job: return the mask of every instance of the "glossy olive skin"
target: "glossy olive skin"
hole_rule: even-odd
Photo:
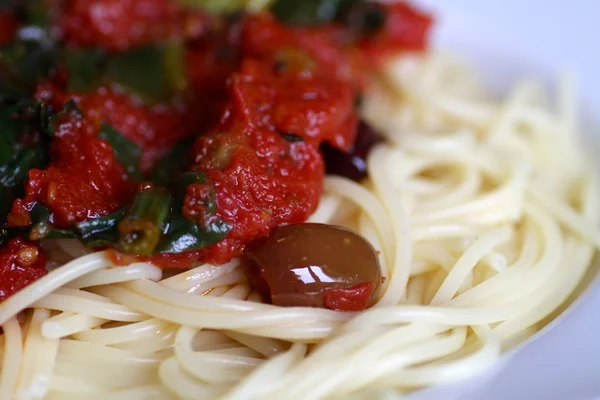
[[[321,145],[321,151],[325,161],[327,174],[342,176],[358,182],[367,177],[367,168],[366,161],[369,153],[376,144],[383,142],[383,137],[364,121],[361,121],[358,127],[357,135],[355,141],[351,150],[346,153],[327,144]]]
[[[276,229],[269,237],[255,242],[248,247],[245,254],[244,265],[251,285],[271,304],[283,306],[299,306],[329,308],[344,311],[359,311],[373,305],[377,299],[382,280],[381,270],[376,252],[367,240],[352,231],[332,225],[307,223],[284,226]]]

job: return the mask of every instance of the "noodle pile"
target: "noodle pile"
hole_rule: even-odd
[[[387,135],[388,143],[373,150],[368,161],[369,179],[362,186],[340,177],[327,177],[323,199],[310,221],[345,225],[363,234],[379,252],[385,280],[383,295],[375,307],[361,313],[344,313],[324,309],[282,308],[264,304],[248,285],[238,260],[222,266],[202,265],[176,275],[145,263],[114,268],[102,252],[90,253],[77,242],[66,240],[44,242],[51,268],[63,265],[0,305],[1,349],[0,399],[274,399],[375,398],[470,377],[491,365],[504,351],[534,334],[573,292],[590,265],[599,241],[600,198],[592,167],[580,144],[574,87],[567,79],[559,83],[557,104],[552,105],[540,86],[528,80],[517,86],[505,102],[499,103],[486,94],[472,72],[452,58],[436,54],[423,57],[404,57],[388,65],[364,103],[365,118]]]

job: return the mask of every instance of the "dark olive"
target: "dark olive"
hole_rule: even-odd
[[[383,141],[382,136],[362,120],[359,125],[356,138],[352,148],[348,153],[335,148],[328,144],[322,144],[321,149],[326,165],[326,170],[327,174],[337,175],[346,177],[355,181],[359,181],[363,179],[367,176],[367,171],[366,160],[371,149],[377,144]]]
[[[374,304],[377,299],[382,280],[381,271],[376,252],[365,238],[349,230],[331,225],[307,223],[286,226],[275,229],[270,236],[252,243],[245,252],[244,265],[251,285],[270,303],[281,306],[296,306],[319,307],[345,311],[360,311]]]
[[[361,1],[355,2],[345,9],[343,11],[337,18],[348,28],[360,37],[367,35],[373,35],[383,28],[386,22],[387,17],[387,13],[384,5],[372,2]]]

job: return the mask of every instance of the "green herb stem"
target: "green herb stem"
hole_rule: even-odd
[[[122,221],[118,224],[119,238],[119,243],[125,253],[143,256],[148,256],[152,254],[160,240],[163,226],[168,216],[170,210],[171,198],[168,192],[163,189],[158,188],[145,190],[137,193],[130,207]]]

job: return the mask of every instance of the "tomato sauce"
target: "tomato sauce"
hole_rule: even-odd
[[[196,104],[175,99],[173,102],[147,105],[131,94],[125,93],[103,86],[91,93],[67,93],[63,87],[55,82],[42,82],[37,89],[37,97],[51,102],[55,108],[60,109],[71,99],[75,100],[81,110],[85,120],[94,126],[99,128],[102,123],[107,123],[128,139],[140,147],[142,152],[139,167],[145,173],[150,172],[158,160],[167,153],[179,141],[198,132],[205,124],[206,116],[196,111]]]
[[[29,179],[25,187],[26,195],[23,199],[18,199],[14,202],[12,210],[8,217],[9,227],[23,227],[31,224],[29,212],[37,201],[51,210],[50,222],[59,227],[66,227],[74,223],[101,217],[110,214],[122,206],[132,194],[132,183],[127,181],[127,176],[121,164],[116,160],[114,152],[109,143],[96,137],[99,127],[80,115],[78,111],[71,111],[60,116],[55,123],[54,136],[50,150],[52,162],[46,170],[32,169],[29,173]]]
[[[35,281],[46,274],[46,259],[41,248],[36,244],[18,237],[12,239],[5,245],[0,248],[0,289],[0,301],[4,300]]]
[[[403,50],[423,51],[432,19],[403,3],[376,6],[385,18],[368,34],[337,21],[309,27],[287,26],[269,13],[216,17],[169,0],[66,0],[59,4],[51,19],[60,44],[67,49],[100,49],[109,54],[119,54],[147,45],[177,43],[183,45],[184,86],[167,99],[152,103],[121,85],[104,81],[91,91],[70,92],[65,65],[58,64],[55,74],[40,81],[33,96],[51,105],[55,112],[74,102],[78,108],[60,114],[53,122],[49,165],[44,169],[30,169],[22,198],[15,200],[8,221],[9,227],[26,228],[31,225],[31,209],[39,203],[51,210],[50,223],[59,228],[69,228],[76,223],[106,216],[131,204],[141,182],[151,179],[160,161],[187,137],[196,140],[180,158],[191,160],[184,165],[186,171],[201,174],[205,179],[184,187],[180,215],[206,231],[218,220],[229,228],[225,237],[211,245],[177,253],[161,253],[147,258],[113,252],[114,263],[121,264],[143,259],[162,267],[186,268],[198,261],[220,264],[242,254],[246,245],[269,234],[275,227],[304,222],[316,210],[322,191],[325,167],[320,147],[324,143],[343,152],[354,148],[359,120],[355,104],[368,82],[373,68],[389,54]],[[44,254],[35,245],[16,238],[0,250],[0,268],[24,276],[13,285],[17,290],[42,273],[38,268],[24,269],[18,248],[38,249],[38,257],[33,265],[39,266]],[[328,294],[328,308],[353,310],[364,308],[366,288],[356,287]],[[108,124],[121,139],[140,149],[139,160],[134,161],[141,174],[135,177],[117,149],[101,132]],[[0,11],[0,44],[12,41],[19,23],[12,15]],[[174,175],[168,189],[176,187],[180,178]]]
[[[187,11],[178,6],[176,1],[164,0],[66,0],[63,4],[57,24],[67,45],[73,46],[92,47],[96,46],[113,51],[124,50],[137,46],[159,41],[197,36],[203,32],[208,20],[203,13]]]

